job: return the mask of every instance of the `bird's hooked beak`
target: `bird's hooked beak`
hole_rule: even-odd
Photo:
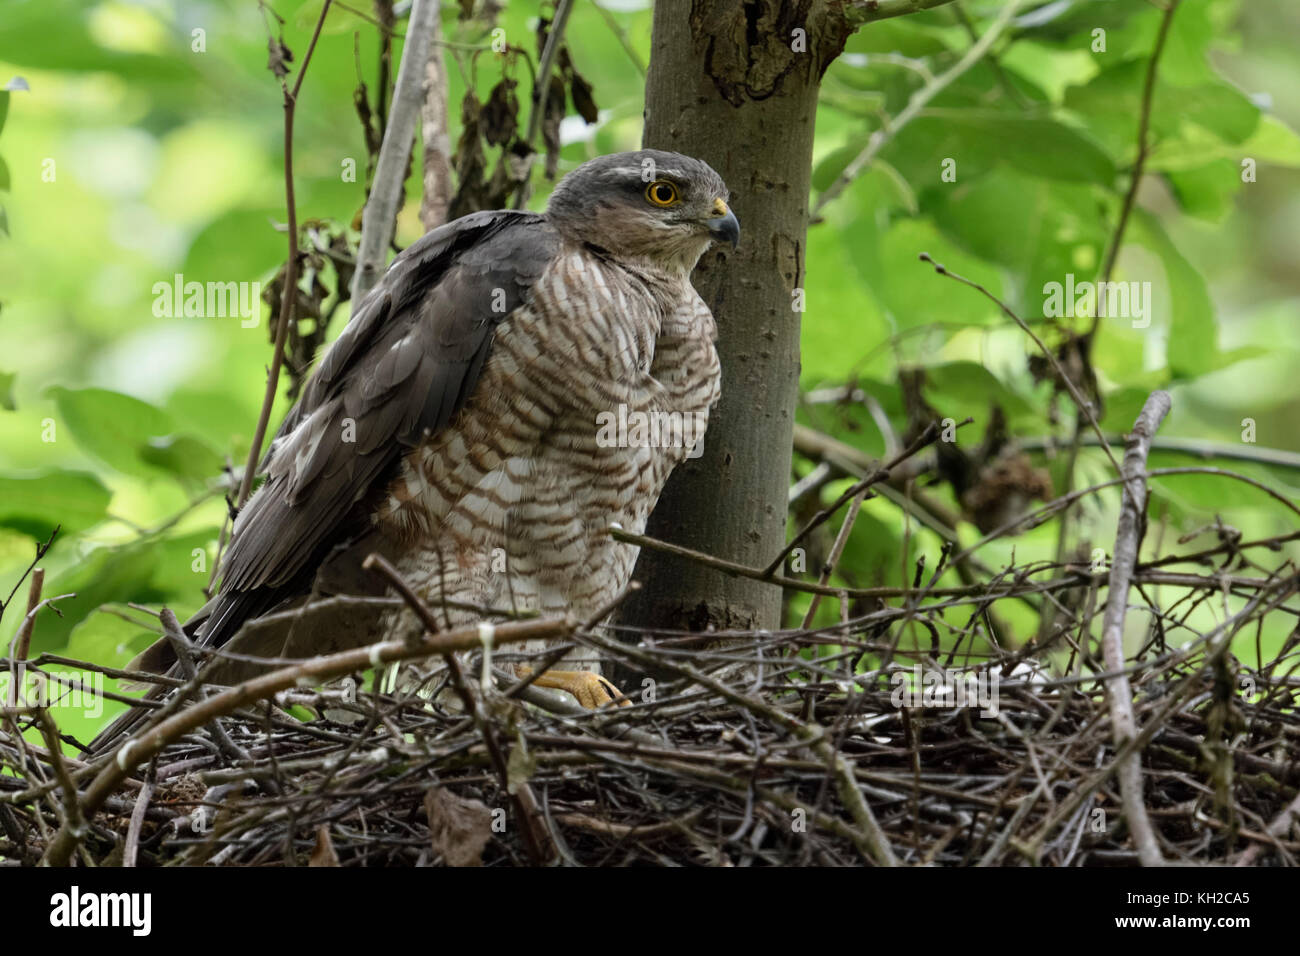
[[[712,238],[719,241],[728,241],[734,249],[738,247],[740,232],[739,222],[736,217],[721,198],[714,199],[711,218],[708,222],[708,229]]]

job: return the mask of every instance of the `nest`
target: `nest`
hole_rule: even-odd
[[[865,494],[893,468],[873,469],[793,538],[786,553],[846,503],[849,508],[818,584],[776,574],[785,553],[767,569],[748,568],[612,527],[615,537],[720,571],[815,596],[800,629],[693,634],[600,626],[627,593],[589,620],[532,619],[441,631],[438,617],[381,558],[368,560],[426,626],[424,636],[298,661],[265,661],[269,671],[233,688],[210,687],[198,665],[129,741],[101,757],[73,760],[45,702],[10,698],[0,725],[0,860],[19,864],[232,865],[1031,865],[1082,866],[1183,863],[1295,865],[1300,849],[1300,626],[1267,661],[1259,641],[1268,615],[1291,615],[1300,575],[1284,551],[1300,531],[1252,541],[1217,523],[1217,542],[1196,552],[1138,561],[1145,520],[1147,447],[1170,399],[1156,391],[1143,408],[1124,454],[1120,519],[1109,567],[1045,562],[991,571],[946,547],[927,585],[920,571],[909,588],[838,589],[826,583]],[[585,711],[568,696],[532,685],[535,677],[576,648],[615,668],[623,705]],[[1015,650],[1004,650],[1002,612],[1013,601],[1034,611],[1042,633]],[[48,654],[28,661],[23,630],[5,667],[43,675],[50,687],[70,682],[47,667],[70,663]],[[1064,509],[1096,486],[1058,498],[1030,517],[1013,516],[984,540]],[[174,616],[158,615],[183,662],[191,651]],[[1144,641],[1125,652],[1128,613],[1145,621]],[[839,603],[836,624],[810,626],[823,599]],[[362,693],[364,673],[394,675],[395,679]],[[966,584],[935,586],[950,564]],[[29,600],[29,623],[42,603],[37,576]],[[936,438],[933,424],[898,460]],[[524,645],[551,647],[541,657],[518,653]],[[84,664],[86,672],[145,677]],[[39,730],[44,748],[23,735]]]
[[[78,826],[70,857],[93,863],[359,866],[580,864],[820,865],[1120,865],[1137,863],[1115,774],[1127,751],[1140,752],[1144,800],[1162,852],[1172,860],[1292,865],[1300,846],[1288,828],[1300,784],[1300,726],[1295,711],[1296,679],[1244,668],[1229,656],[1150,645],[1130,668],[1140,735],[1129,751],[1116,747],[1102,681],[1075,659],[1074,676],[1054,677],[1023,655],[961,662],[880,642],[893,608],[827,631],[717,635],[712,649],[685,649],[685,635],[656,635],[632,645],[579,629],[572,636],[632,674],[630,705],[585,712],[564,695],[515,680],[508,648],[497,648],[484,681],[482,652],[469,654],[416,689],[399,693],[355,693],[349,679],[316,689],[290,688],[167,742],[133,777],[124,776]],[[0,852],[9,862],[35,863],[57,844],[74,796],[85,803],[109,759],[51,767],[34,745],[19,746],[12,735],[0,738],[7,775],[0,778]],[[1258,682],[1254,699],[1240,695],[1242,679]],[[40,727],[39,713],[11,719]]]

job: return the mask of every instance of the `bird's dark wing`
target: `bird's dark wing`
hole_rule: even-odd
[[[373,290],[360,303],[346,329],[329,350],[276,435],[262,466],[266,480],[237,517],[218,598],[198,635],[200,644],[224,644],[248,617],[262,612],[284,587],[303,577],[337,538],[357,502],[390,477],[401,454],[425,434],[440,431],[469,398],[489,349],[496,325],[520,305],[558,250],[558,239],[544,217],[531,213],[501,211],[472,214],[432,231],[401,254]]]

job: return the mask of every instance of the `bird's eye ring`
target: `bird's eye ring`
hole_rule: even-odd
[[[673,183],[663,180],[657,180],[652,182],[647,186],[645,194],[647,200],[653,205],[660,207],[667,207],[677,202],[678,198],[677,189]]]

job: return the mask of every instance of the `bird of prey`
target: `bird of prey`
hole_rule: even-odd
[[[494,211],[471,214],[433,230],[398,256],[329,349],[278,431],[260,467],[265,479],[236,517],[218,594],[184,626],[198,647],[281,657],[314,655],[424,630],[411,612],[354,598],[381,594],[384,586],[359,566],[371,552],[385,556],[450,627],[514,610],[591,617],[609,604],[629,583],[639,550],[608,535],[611,523],[640,534],[670,473],[699,440],[721,386],[714,317],[689,280],[696,263],[715,241],[738,243],[739,229],[723,179],[705,162],[672,152],[643,150],[599,157],[578,167],[556,185],[544,213]],[[589,709],[618,695],[593,662],[540,675],[537,684],[567,690]],[[137,669],[180,674],[172,644],[161,640],[132,663]],[[97,738],[92,750],[106,750],[142,715],[131,711]],[[237,679],[248,667],[226,653],[227,668],[208,671],[212,679]],[[644,426],[646,422],[684,423],[686,435]],[[641,423],[642,428],[605,428],[611,421]]]

